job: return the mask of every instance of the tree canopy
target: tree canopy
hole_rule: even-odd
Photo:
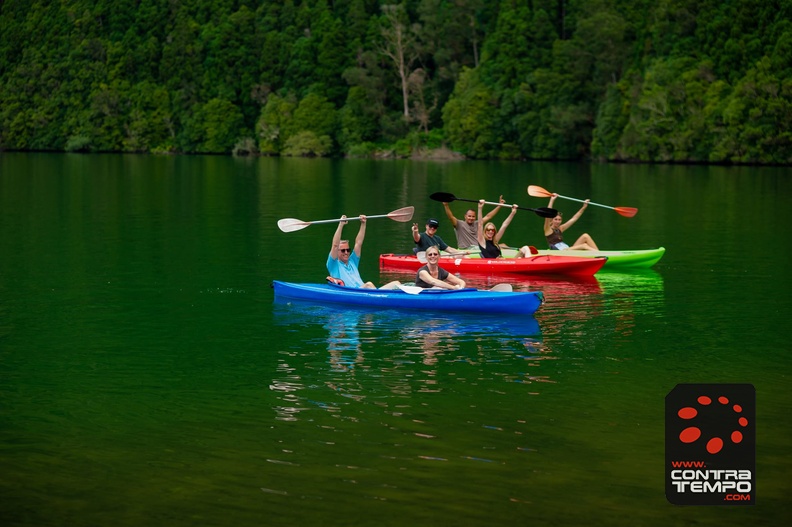
[[[6,0],[0,4],[0,149],[17,150],[150,152],[334,156],[388,151],[403,155],[440,143],[472,159],[587,159],[619,161],[792,164],[792,0],[500,0],[405,0],[401,2],[365,0],[62,0]]]

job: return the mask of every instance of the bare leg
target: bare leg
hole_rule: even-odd
[[[598,251],[598,247],[591,237],[586,233],[585,233],[579,237],[575,243],[570,249],[583,249],[587,250]]]
[[[526,258],[532,255],[538,254],[536,247],[526,245],[520,248],[517,253],[516,258]]]
[[[388,283],[379,288],[385,290],[395,289],[398,289],[398,286],[401,285],[401,282],[397,280]]]

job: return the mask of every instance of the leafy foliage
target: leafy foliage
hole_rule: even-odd
[[[510,0],[418,0],[384,3],[367,0],[320,0],[177,2],[169,0],[70,0],[59,2],[4,0],[0,10],[0,149],[26,150],[224,153],[276,155],[414,155],[448,147],[471,158],[531,158],[671,162],[792,163],[792,0]]]

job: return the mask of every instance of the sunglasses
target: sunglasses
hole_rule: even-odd
[[[427,253],[426,256],[427,258],[432,257],[439,257],[439,253]]]
[[[496,230],[493,228],[488,228],[484,230],[487,232],[493,232]]]
[[[342,253],[350,253],[351,251],[351,249],[349,248],[342,248],[338,250]]]

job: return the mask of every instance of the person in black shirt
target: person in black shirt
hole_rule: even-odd
[[[492,222],[485,222],[481,219],[478,224],[478,231],[477,235],[478,243],[482,258],[497,258],[501,256],[500,241],[516,212],[518,206],[514,204],[511,212],[501,225],[500,232]],[[484,200],[479,200],[478,209],[479,219],[483,214],[483,210]]]
[[[440,253],[437,246],[431,246],[426,251],[427,263],[418,270],[415,281],[415,285],[419,287],[426,288],[462,289],[466,287],[465,281],[455,275],[450,273],[438,265]]]

